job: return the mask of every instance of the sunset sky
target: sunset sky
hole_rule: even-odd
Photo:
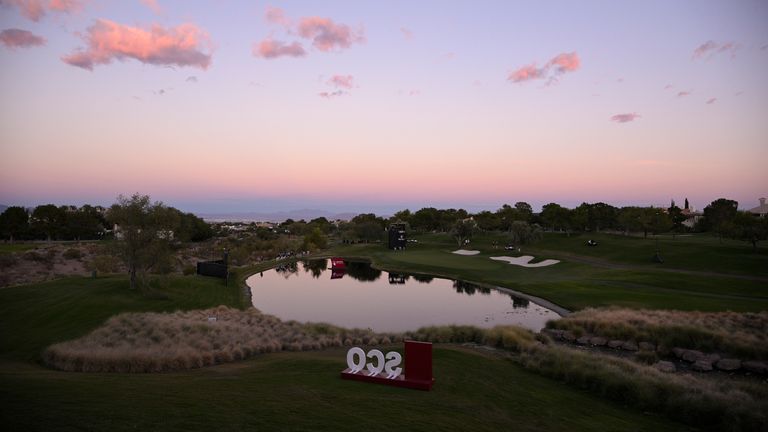
[[[742,208],[754,207],[768,189],[768,1],[471,1],[304,2],[125,0],[0,0],[0,205],[111,203],[118,194],[144,193],[186,211],[207,212],[273,211],[304,208],[385,213],[428,206],[496,209],[504,203],[528,201],[537,209],[548,201],[570,206],[599,200],[617,205],[664,205],[687,198],[699,209],[720,196],[737,200]]]

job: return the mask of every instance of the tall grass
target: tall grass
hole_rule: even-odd
[[[548,337],[519,327],[505,326],[484,330],[458,326],[423,328],[406,336],[416,339],[437,342],[476,342],[504,349],[511,353],[512,361],[536,373],[588,390],[594,394],[644,410],[660,412],[691,425],[710,430],[727,431],[757,431],[768,430],[768,389],[763,382],[709,379],[701,376],[663,373],[652,367],[622,358],[577,350],[552,344]]]
[[[128,313],[114,316],[102,326],[84,337],[50,346],[43,354],[43,361],[52,368],[68,371],[95,372],[158,372],[184,370],[240,360],[259,354],[284,350],[293,351],[315,350],[344,345],[386,344],[402,340],[402,336],[395,334],[380,334],[358,329],[348,330],[321,323],[304,324],[293,321],[284,322],[275,317],[264,314],[255,309],[241,310],[221,306],[213,309],[170,313]]]
[[[561,319],[547,323],[548,328],[568,330],[576,334],[586,333],[616,339],[654,342],[662,351],[677,347],[713,352],[728,353],[742,358],[757,359],[768,359],[768,311],[754,313],[717,312],[713,313],[660,310],[637,310],[617,308],[597,309],[588,308],[574,313]]]

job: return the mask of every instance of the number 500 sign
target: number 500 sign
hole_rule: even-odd
[[[385,384],[401,387],[425,390],[430,390],[434,382],[432,375],[432,344],[424,342],[405,341],[405,362],[404,369],[399,367],[403,359],[399,352],[391,351],[386,354],[376,348],[367,353],[359,347],[353,347],[347,353],[346,359],[348,368],[341,372],[341,378]]]

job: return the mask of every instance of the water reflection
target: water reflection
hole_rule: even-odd
[[[303,267],[305,272],[310,272],[313,278],[319,278],[322,274],[328,267],[327,260],[323,259],[317,260],[308,260],[303,262]]]
[[[458,280],[453,282],[453,287],[457,293],[461,293],[469,295],[473,295],[477,292],[484,295],[490,295],[491,291],[490,288],[485,287],[475,284],[468,282]]]
[[[252,293],[252,302],[259,310],[286,320],[325,322],[349,328],[370,328],[376,331],[406,331],[432,325],[471,325],[488,328],[497,325],[521,325],[536,331],[542,328],[547,320],[558,318],[557,314],[524,298],[472,283],[412,274],[382,272],[363,262],[346,261],[346,269],[331,268],[327,260],[311,260],[298,263],[283,263],[273,270],[254,275],[247,281]]]
[[[346,274],[352,278],[362,282],[373,282],[379,279],[381,275],[381,271],[372,267],[370,263],[351,261],[346,261]]]

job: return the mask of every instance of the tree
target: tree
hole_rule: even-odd
[[[4,236],[8,236],[11,243],[13,243],[15,238],[17,238],[27,232],[29,227],[29,215],[24,207],[17,206],[13,206],[7,208],[0,216],[0,233]]]
[[[753,215],[748,212],[737,212],[732,222],[732,227],[729,236],[735,239],[747,241],[752,244],[754,252],[757,252],[757,245],[759,241],[768,240],[768,218],[760,218]]]
[[[493,231],[501,229],[501,222],[500,218],[497,213],[495,213],[488,211],[482,211],[474,215],[474,219],[477,223],[479,229],[486,231]]]
[[[532,225],[523,221],[514,221],[509,230],[510,238],[510,243],[520,245],[529,244],[542,239],[543,233],[538,225]]]
[[[542,211],[540,216],[543,223],[553,230],[560,229],[564,230],[568,232],[571,226],[571,211],[555,203],[550,203],[543,206]]]
[[[476,228],[476,223],[471,219],[457,220],[450,232],[451,234],[457,242],[458,246],[461,247],[464,245],[465,241],[471,238]]]
[[[37,206],[33,211],[30,219],[32,228],[40,233],[45,235],[48,241],[50,241],[62,231],[65,225],[65,214],[64,210],[52,204]]]
[[[116,246],[118,254],[128,269],[130,277],[130,289],[136,289],[137,274],[143,274],[162,262],[167,255],[170,237],[168,234],[178,222],[174,209],[170,209],[160,202],[151,203],[150,196],[135,194],[129,198],[121,195],[108,211],[108,219],[117,225]]]
[[[675,205],[673,200],[672,206],[668,209],[668,213],[672,225],[671,228],[673,235],[673,240],[675,237],[675,233],[685,232],[685,225],[683,225],[686,219],[685,215],[683,214],[681,209]]]
[[[304,236],[302,248],[307,251],[310,251],[318,249],[324,249],[327,245],[327,239],[319,227],[315,227],[312,232]]]
[[[727,234],[729,230],[733,229],[733,222],[738,212],[737,208],[739,204],[735,201],[721,198],[714,201],[704,208],[704,220],[706,228],[713,231],[718,234],[720,241],[722,241],[722,237]]]
[[[526,202],[515,202],[515,209],[517,212],[516,219],[521,221],[530,222],[533,214],[532,206]]]

